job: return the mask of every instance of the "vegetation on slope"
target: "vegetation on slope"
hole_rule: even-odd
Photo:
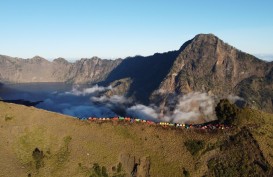
[[[104,123],[81,121],[70,117],[25,106],[4,103],[0,103],[0,141],[2,145],[0,153],[0,176],[107,176],[131,176],[132,172],[136,176],[219,176],[223,174],[252,176],[256,174],[267,176],[272,175],[273,153],[272,115],[246,108],[239,112],[235,128],[210,132],[203,130],[166,128],[144,124],[117,123],[109,122]]]

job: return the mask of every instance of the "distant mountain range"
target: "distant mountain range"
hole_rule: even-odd
[[[56,82],[79,83],[92,83],[100,81],[106,78],[106,77],[115,67],[121,63],[121,60],[102,60],[96,57],[89,59],[82,59],[73,63],[71,63],[62,58],[57,58],[51,62],[41,57],[37,56],[30,59],[13,58],[11,57],[0,55],[0,69],[1,67],[0,76],[0,80],[5,82],[18,83],[45,82]]]
[[[24,59],[16,58],[0,55],[0,82],[22,83],[37,82],[61,82],[82,84],[82,83],[106,85],[111,84],[115,89],[111,90],[108,94],[121,94],[133,98],[137,101],[146,104],[152,103],[159,104],[165,104],[170,96],[195,92],[205,92],[211,95],[215,95],[220,98],[236,95],[243,98],[250,106],[270,112],[273,112],[273,62],[267,62],[259,59],[249,54],[243,52],[225,43],[220,39],[212,34],[200,34],[183,44],[179,50],[172,51],[164,53],[157,53],[151,56],[145,57],[141,56],[129,57],[125,59],[109,60],[103,60],[96,57],[89,59],[84,59],[71,63],[62,58],[55,59],[51,62],[43,58],[37,56],[30,59]]]

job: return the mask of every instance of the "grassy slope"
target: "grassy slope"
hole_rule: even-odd
[[[181,176],[184,167],[193,176],[203,176],[208,169],[207,165],[207,161],[216,156],[220,152],[218,144],[232,134],[236,133],[237,130],[231,131],[220,131],[217,133],[199,133],[192,130],[174,130],[140,124],[129,124],[117,125],[110,122],[101,124],[84,121],[80,121],[70,117],[33,108],[0,102],[0,142],[1,146],[0,155],[0,177],[9,176],[26,176],[31,173],[34,176],[88,176],[93,163],[99,163],[99,165],[106,167],[108,172],[112,172],[112,167],[117,165],[120,161],[121,154],[129,154],[138,158],[142,158],[149,157],[151,163],[150,176]],[[265,118],[259,113],[253,111],[249,122],[256,121],[255,116],[261,116],[260,119],[269,125],[261,123],[260,127],[253,128],[254,136],[257,140],[268,162],[272,165],[273,160],[272,153],[272,115],[265,114]],[[206,146],[196,155],[192,156],[183,143],[190,139],[203,140]],[[45,156],[43,162],[43,167],[38,170],[35,167],[35,162],[32,156],[32,153],[36,147],[43,151]]]
[[[254,110],[246,108],[247,109],[242,110],[242,111],[239,117],[239,123],[241,126],[245,126],[249,127],[255,139],[257,140],[260,147],[265,157],[272,167],[273,165],[273,115],[271,114],[256,110]]]

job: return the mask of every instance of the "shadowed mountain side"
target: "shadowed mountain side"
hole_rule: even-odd
[[[2,87],[3,89],[4,84],[0,82],[0,94],[2,91]],[[0,99],[1,101],[1,96]]]
[[[270,71],[266,77],[266,79],[271,81],[272,83],[273,81],[273,62],[270,62],[270,64],[272,67]]]
[[[129,57],[125,59],[110,73],[105,81],[100,83],[100,84],[104,85],[108,85],[112,82],[126,78],[130,78],[132,82],[126,96],[132,97],[141,102],[145,104],[149,104],[149,97],[151,96],[152,92],[156,90],[159,86],[162,81],[167,75],[172,67],[175,60],[179,54],[187,45],[191,43],[191,39],[185,43],[183,45],[178,51],[172,51],[161,54],[157,53],[151,56],[145,57],[141,56]]]
[[[254,76],[246,79],[239,83],[235,88],[235,92],[238,96],[242,97],[255,108],[261,109],[266,111],[268,112],[272,112],[273,108],[273,91],[272,93],[273,87],[273,67],[270,72],[265,76],[267,77],[256,77]]]

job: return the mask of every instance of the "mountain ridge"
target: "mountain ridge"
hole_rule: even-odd
[[[60,82],[80,84],[97,84],[106,86],[111,85],[119,90],[118,94],[130,97],[141,103],[163,105],[167,104],[169,97],[175,95],[181,95],[193,92],[199,92],[217,96],[219,99],[233,95],[237,95],[243,98],[247,102],[254,107],[268,111],[273,113],[273,92],[269,89],[273,87],[272,80],[272,74],[273,62],[266,62],[254,56],[241,51],[226,43],[216,36],[212,34],[198,34],[192,39],[187,41],[177,50],[161,53],[157,53],[146,57],[142,56],[128,57],[124,59],[110,60],[104,60],[94,56],[90,59],[83,58],[71,63],[62,58],[55,59],[51,62],[37,56],[31,59],[26,60],[0,55],[0,81],[15,82],[15,83],[26,82]],[[251,78],[261,79],[261,83],[251,81]],[[251,92],[255,93],[256,98],[251,98],[247,95],[254,95]],[[262,86],[268,88],[265,92],[262,88]],[[114,91],[108,95],[117,94]]]
[[[56,82],[79,83],[91,83],[96,81],[100,81],[100,79],[105,77],[120,61],[120,59],[114,60],[103,60],[94,56],[90,59],[84,59],[78,60],[72,63],[68,61],[63,58],[59,58],[49,61],[41,57],[37,56],[27,59],[8,57],[10,56],[0,55],[0,69],[1,67],[0,76],[0,81],[4,82],[13,83],[20,83],[43,82]],[[102,70],[103,75],[98,76],[99,71]],[[102,64],[104,68],[99,68]],[[87,70],[91,70],[91,72],[85,71]],[[82,66],[87,65],[87,68]],[[80,73],[82,75],[76,75]]]
[[[272,62],[265,62],[249,54],[243,52],[225,43],[217,37],[211,34],[207,35],[201,34],[195,37],[190,43],[179,55],[174,62],[172,69],[164,79],[158,89],[154,91],[151,99],[156,99],[160,97],[165,100],[164,94],[160,94],[160,96],[155,96],[159,93],[172,94],[186,94],[192,92],[203,92],[218,96],[219,97],[227,97],[230,95],[237,95],[242,96],[246,101],[250,101],[241,94],[235,91],[235,87],[240,87],[241,82],[251,77],[266,77],[272,68]],[[270,97],[266,99],[272,99],[271,95]],[[272,91],[270,93],[272,96]]]

